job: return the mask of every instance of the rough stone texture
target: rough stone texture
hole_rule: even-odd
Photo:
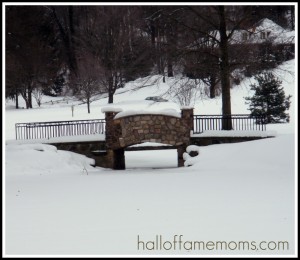
[[[171,116],[155,114],[146,114],[132,115],[115,119],[114,118],[117,112],[105,112],[106,126],[106,136],[107,158],[110,162],[111,168],[116,169],[125,169],[125,164],[124,149],[129,146],[145,142],[154,142],[168,144],[176,147],[178,152],[178,166],[183,166],[183,154],[190,143],[190,133],[193,128],[193,109],[182,109],[181,118]]]
[[[190,139],[190,131],[192,130],[193,120],[193,112],[191,108],[186,110],[182,110],[182,118],[164,115],[151,114],[143,115],[132,115],[113,120],[115,113],[110,112],[106,113],[106,133],[107,149],[114,149],[125,148],[131,145],[147,142],[157,142],[176,146],[185,145],[189,145]]]
[[[182,109],[181,112],[181,116],[182,120],[184,120],[191,131],[192,130],[194,129],[194,119],[193,108],[188,108],[186,109]]]
[[[114,144],[119,143],[119,138],[121,137],[122,133],[121,129],[120,122],[119,120],[114,120],[114,116],[118,113],[114,112],[107,112],[105,113],[106,125],[106,143],[107,149],[117,149],[121,147],[115,147]]]

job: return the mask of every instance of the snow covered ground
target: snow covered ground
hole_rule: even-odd
[[[294,255],[296,248],[296,217],[295,198],[297,176],[295,176],[297,132],[297,103],[295,89],[295,76],[286,71],[294,71],[294,61],[290,61],[277,70],[277,75],[281,76],[286,94],[292,94],[291,120],[290,124],[268,125],[267,130],[277,131],[277,137],[235,144],[219,144],[199,148],[200,154],[187,160],[189,167],[177,168],[177,157],[176,150],[126,152],[126,171],[116,171],[90,166],[92,159],[73,153],[59,150],[48,144],[17,144],[10,141],[14,138],[14,123],[22,122],[49,121],[96,118],[103,118],[102,108],[107,106],[107,99],[101,99],[91,104],[91,115],[87,114],[86,106],[74,102],[76,114],[72,117],[70,105],[72,101],[55,103],[62,98],[45,98],[41,108],[14,110],[11,102],[7,102],[5,108],[5,162],[4,195],[5,201],[4,228],[5,233],[4,246],[6,255],[168,255],[180,254],[189,255]],[[132,91],[135,83],[128,84],[115,98],[116,106],[129,110],[147,110],[174,109],[179,111],[180,106],[173,102],[155,103],[143,100],[149,96],[160,95],[166,92],[169,81]],[[249,95],[249,79],[232,90],[232,113],[248,113],[243,97]],[[221,98],[213,100],[205,99],[195,103],[195,114],[220,114]],[[227,249],[214,246],[220,241],[227,242]],[[241,240],[250,245],[243,250],[237,246]],[[208,246],[198,249],[199,241],[203,241]]]

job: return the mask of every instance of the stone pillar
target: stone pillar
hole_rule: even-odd
[[[121,149],[117,149],[113,150],[114,154],[114,156],[113,169],[120,170],[124,170],[126,168],[125,163],[125,152],[123,148],[119,148]]]
[[[107,165],[109,165],[109,168],[116,169],[125,169],[125,157],[124,148],[120,147],[119,139],[122,135],[120,123],[120,120],[116,119],[115,121],[114,117],[118,112],[105,111],[106,129],[106,138],[107,160]]]
[[[125,156],[124,149],[122,148],[118,149],[114,149],[116,150],[110,149],[108,149],[107,152],[106,159],[106,163],[107,167],[112,169],[119,170],[123,170],[126,168],[125,165]]]
[[[182,145],[177,147],[178,163],[178,167],[182,167],[184,166],[184,162],[183,155],[186,150],[187,145],[186,147],[186,145]]]
[[[106,141],[106,145],[108,149],[112,148],[112,146],[114,146],[118,140],[117,141],[116,131],[116,127],[114,123],[114,117],[116,114],[116,112],[105,112],[105,116],[106,124],[105,129]]]
[[[184,108],[181,108],[181,114],[182,126],[183,124],[186,128],[185,130],[182,138],[183,144],[177,148],[178,156],[178,167],[183,167],[184,165],[183,154],[186,150],[186,149],[190,144],[190,135],[194,128],[194,124],[193,111],[194,108],[188,107]]]
[[[181,115],[182,121],[183,119],[189,128],[189,130],[193,130],[194,129],[194,125],[193,110],[195,108],[186,107],[188,108],[181,108]]]

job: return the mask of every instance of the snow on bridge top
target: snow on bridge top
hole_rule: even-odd
[[[157,111],[139,110],[130,110],[121,112],[117,114],[114,118],[116,119],[129,116],[140,115],[160,115],[171,116],[179,118],[181,118],[181,114],[179,113],[174,109],[165,109],[163,110]]]

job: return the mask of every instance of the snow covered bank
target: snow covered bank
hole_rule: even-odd
[[[47,174],[67,174],[71,172],[81,172],[84,170],[93,170],[95,169],[90,165],[94,165],[94,160],[82,155],[75,153],[65,151],[57,150],[55,146],[43,144],[14,144],[6,145],[6,177],[8,178],[15,175],[30,175],[37,176]]]
[[[187,255],[226,254],[293,254],[295,247],[295,200],[294,194],[295,190],[295,144],[294,135],[285,134],[274,138],[235,144],[220,144],[200,148],[200,156],[194,157],[195,161],[191,167],[163,169],[139,168],[117,171],[90,167],[89,162],[81,156],[53,149],[48,145],[37,146],[21,145],[17,146],[7,145],[6,160],[6,254],[62,254],[76,255],[135,254],[183,254]],[[188,251],[184,250],[158,251],[137,250],[137,236],[144,240],[153,240],[157,234],[169,239],[176,234],[183,235],[185,239],[199,241],[240,241],[289,241],[289,250],[245,251]],[[140,152],[131,152],[131,163],[134,158],[145,159],[149,158],[152,162],[163,162],[167,157],[164,150],[139,158]]]

